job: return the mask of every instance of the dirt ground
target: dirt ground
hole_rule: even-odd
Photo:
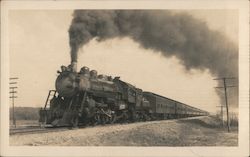
[[[54,132],[38,134],[14,135],[10,136],[10,145],[20,146],[25,145],[40,146],[44,145],[57,146],[238,146],[238,128],[233,127],[230,133],[227,132],[226,128],[221,128],[219,122],[214,117],[196,117],[196,118],[173,120],[156,121],[125,124],[119,124],[104,126],[98,126],[64,131],[60,132]]]

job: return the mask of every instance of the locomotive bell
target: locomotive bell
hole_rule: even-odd
[[[79,83],[79,90],[84,91],[88,90],[90,88],[90,84],[89,79],[90,75],[89,68],[85,66],[81,68],[79,75],[79,81],[78,79]]]
[[[91,70],[90,73],[90,77],[96,79],[97,77],[97,71],[95,70]]]
[[[89,68],[85,66],[81,68],[80,73],[85,74],[89,74]]]

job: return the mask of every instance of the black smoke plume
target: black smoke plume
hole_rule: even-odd
[[[166,57],[175,56],[179,59],[186,69],[198,69],[203,70],[207,69],[215,76],[238,76],[238,46],[233,42],[228,39],[225,35],[220,32],[209,29],[206,23],[193,17],[186,13],[174,13],[170,11],[162,10],[76,10],[73,14],[73,19],[69,31],[71,51],[71,57],[72,61],[77,61],[77,53],[78,49],[90,41],[91,39],[96,38],[100,41],[116,37],[129,37],[140,44],[144,48],[159,51]]]

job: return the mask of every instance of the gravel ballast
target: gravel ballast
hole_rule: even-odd
[[[42,145],[51,146],[238,146],[238,133],[237,128],[232,128],[232,130],[229,134],[225,128],[221,128],[217,119],[210,117],[196,117],[186,119],[157,121],[123,124],[118,124],[103,126],[99,126],[56,132],[37,134],[14,135],[10,136],[10,145],[15,146],[20,146],[24,145],[33,146],[44,146]]]

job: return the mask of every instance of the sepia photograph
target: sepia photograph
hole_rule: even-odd
[[[240,156],[249,155],[249,105],[249,76],[246,72],[249,68],[248,32],[242,33],[241,29],[249,30],[243,21],[247,8],[240,8],[244,3],[239,3],[225,7],[217,7],[211,4],[207,8],[201,7],[188,7],[189,5],[179,7],[159,7],[160,3],[147,7],[152,3],[146,3],[144,7],[136,7],[135,3],[129,2],[125,4],[117,2],[103,4],[98,1],[65,7],[67,2],[51,4],[39,3],[14,3],[2,3],[1,22],[4,21],[1,44],[4,47],[1,52],[1,76],[5,75],[1,82],[1,120],[1,137],[5,135],[1,142],[1,152],[5,147],[5,155],[17,156],[18,152],[25,155],[62,156],[74,151],[76,156],[142,156],[149,151],[157,156],[170,156],[166,153],[180,150],[180,154],[189,151],[186,156],[230,156],[230,151]],[[54,148],[53,152],[63,149],[66,153],[48,153]],[[208,154],[214,149],[222,154]],[[157,152],[151,151],[158,148],[165,151]],[[85,154],[76,153],[82,151],[90,152]],[[217,5],[226,6],[226,2]],[[135,149],[135,154],[129,151]],[[123,148],[129,149],[124,153]],[[115,149],[114,155],[110,150]],[[230,150],[224,152],[219,149]],[[24,153],[28,149],[33,151]],[[41,150],[41,154],[37,150]]]

